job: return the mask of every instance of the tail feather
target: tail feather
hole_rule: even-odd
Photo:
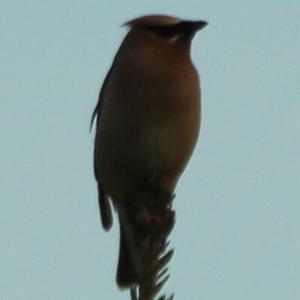
[[[122,288],[129,288],[138,282],[138,276],[133,262],[129,251],[128,243],[123,223],[121,219],[120,220],[120,241],[119,258],[117,274],[117,282],[119,287]]]
[[[153,195],[142,195],[139,197],[131,199],[131,202],[124,204],[119,203],[117,209],[119,217],[120,229],[120,247],[118,268],[117,275],[117,282],[120,288],[129,288],[138,285],[143,289],[146,294],[155,292],[157,285],[157,277],[165,267],[162,259],[167,247],[167,238],[174,225],[175,219],[175,215],[171,205],[173,197],[172,194],[165,194],[161,192]],[[169,251],[167,257],[171,257]]]

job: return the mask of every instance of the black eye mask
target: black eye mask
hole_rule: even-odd
[[[163,38],[169,39],[178,36],[187,36],[193,34],[198,27],[199,27],[199,22],[187,21],[181,21],[181,22],[173,24],[167,25],[146,25],[140,26],[150,31]]]

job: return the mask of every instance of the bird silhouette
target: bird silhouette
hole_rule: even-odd
[[[200,127],[200,89],[199,78],[190,56],[191,42],[196,32],[206,26],[206,21],[191,21],[163,15],[150,15],[131,20],[125,24],[129,30],[114,59],[112,66],[105,79],[100,93],[99,100],[92,117],[92,122],[97,119],[94,152],[94,171],[98,186],[99,202],[102,224],[105,230],[109,230],[112,225],[111,202],[118,215],[120,227],[120,235],[119,258],[117,274],[117,282],[120,287],[127,288],[137,284],[155,269],[154,256],[166,246],[164,237],[171,229],[174,222],[174,212],[170,209],[176,185],[191,156],[197,141]]]

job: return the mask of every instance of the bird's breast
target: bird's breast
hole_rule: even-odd
[[[200,94],[198,77],[192,65],[186,67],[174,65],[174,70],[170,69],[170,65],[164,64],[160,66],[155,62],[145,62],[143,63],[133,63],[130,67],[119,64],[120,69],[115,72],[116,76],[112,76],[105,92],[100,123],[98,152],[103,165],[112,172],[121,168],[133,172],[152,172],[156,174],[177,172],[180,176],[191,155],[197,140],[200,122]]]

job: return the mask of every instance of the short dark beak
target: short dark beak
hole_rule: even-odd
[[[201,20],[199,21],[192,21],[191,24],[195,32],[198,31],[199,31],[208,25],[209,24],[205,21]]]

